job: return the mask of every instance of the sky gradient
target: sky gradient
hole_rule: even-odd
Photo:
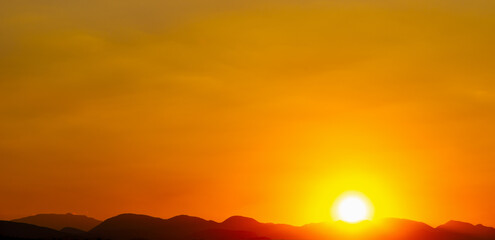
[[[38,213],[77,213],[103,219],[125,212],[142,213],[165,218],[180,214],[187,214],[220,221],[232,215],[246,215],[262,221],[300,224],[330,220],[331,203],[344,191],[355,190],[367,195],[375,207],[375,217],[401,217],[437,225],[453,219],[495,226],[495,123],[495,2],[486,0],[432,1],[341,0],[269,1],[185,0],[160,1],[156,0],[38,0],[0,1],[0,204],[0,219],[10,219]]]

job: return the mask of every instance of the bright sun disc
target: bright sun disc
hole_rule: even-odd
[[[354,223],[369,219],[371,219],[372,213],[372,206],[370,202],[367,197],[360,193],[356,192],[347,192],[339,197],[334,204],[332,212],[333,218],[336,220],[341,220],[350,223]]]

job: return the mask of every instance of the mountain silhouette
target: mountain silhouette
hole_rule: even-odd
[[[38,226],[51,228],[56,230],[60,230],[67,227],[72,228],[79,229],[84,231],[88,231],[101,223],[101,221],[82,215],[75,215],[69,213],[65,214],[40,214],[12,220],[14,222],[33,224]]]
[[[495,239],[495,228],[484,226],[480,224],[476,225],[469,223],[451,220],[445,224],[438,226],[437,229],[452,233],[458,234],[462,234],[468,236],[472,236],[476,237],[480,239]]]
[[[195,240],[270,240],[270,238],[264,237],[260,237],[253,233],[254,232],[242,231],[229,230],[217,229],[208,229],[210,230],[205,230],[197,232],[191,235],[190,234],[190,239]]]
[[[228,226],[235,227],[239,227],[243,228],[251,226],[251,227],[258,226],[262,224],[255,220],[256,219],[240,216],[232,216],[222,222],[223,225]]]
[[[454,221],[450,221],[435,228],[421,222],[403,219],[389,218],[378,221],[365,221],[354,224],[342,222],[313,223],[302,226],[293,226],[285,224],[261,223],[252,218],[237,216],[231,217],[222,222],[211,221],[196,217],[184,215],[175,216],[169,219],[165,219],[142,215],[128,213],[109,218],[87,232],[77,229],[67,227],[60,231],[29,224],[5,221],[0,221],[0,239],[4,240],[37,239],[55,239],[74,240],[78,239],[133,240],[275,240],[279,239],[292,240],[339,240],[343,239],[362,240],[495,240],[495,228]]]
[[[219,224],[218,228],[222,229],[240,231],[246,231],[254,233],[259,236],[266,237],[272,239],[293,239],[303,237],[299,235],[300,231],[298,227],[293,226],[285,224],[261,223],[252,218],[245,217],[239,216],[232,216]]]
[[[434,240],[446,240],[451,238],[448,235],[424,223],[410,220],[393,218],[388,218],[382,220],[375,224],[371,229],[372,232],[367,235],[371,236],[373,239],[394,240],[413,240],[417,239]]]
[[[0,221],[0,239],[49,239],[60,238],[65,236],[65,234],[50,228],[42,227],[30,224],[13,222],[9,221]]]
[[[88,233],[90,237],[99,237],[111,239],[134,239],[138,238],[153,239],[187,239],[192,234],[200,231],[214,228],[218,223],[212,221],[208,221],[200,218],[183,215],[178,216],[168,219],[157,218],[144,215],[130,214],[122,214],[106,220],[90,231]]]
[[[70,227],[66,227],[62,229],[61,228],[60,232],[68,234],[68,235],[81,236],[85,235],[87,232],[80,229]]]

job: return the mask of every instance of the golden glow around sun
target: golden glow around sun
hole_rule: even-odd
[[[343,194],[334,202],[332,210],[332,215],[335,220],[341,220],[350,223],[356,223],[365,220],[370,220],[373,214],[373,207],[371,203],[367,197],[363,194],[359,192],[351,192],[347,192]]]

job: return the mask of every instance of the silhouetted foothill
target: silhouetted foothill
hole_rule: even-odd
[[[437,229],[442,230],[448,232],[467,235],[482,239],[495,239],[495,228],[484,226],[480,224],[476,225],[469,223],[451,220],[451,221],[437,227]]]
[[[13,222],[9,221],[0,221],[0,237],[8,238],[31,239],[50,239],[66,237],[64,233],[49,228],[37,226],[30,224]]]
[[[66,227],[60,230],[60,232],[61,232],[73,235],[82,235],[86,233],[87,232],[76,228]]]
[[[84,231],[88,231],[96,226],[101,223],[101,221],[82,215],[76,215],[68,213],[66,214],[40,214],[12,220],[14,222],[18,222],[31,224],[39,226],[51,228],[56,230],[60,230],[67,227],[79,229]]]
[[[105,220],[88,232],[79,229],[67,227],[59,231],[29,224],[4,221],[0,221],[0,239],[5,240],[37,239],[84,240],[179,240],[267,240],[271,239],[302,240],[340,240],[344,239],[375,240],[495,240],[495,228],[455,221],[451,221],[436,228],[423,223],[404,219],[398,219],[390,218],[378,221],[365,221],[354,224],[342,222],[313,223],[302,226],[293,226],[285,224],[261,223],[254,219],[240,216],[233,216],[222,222],[209,221],[198,217],[181,215],[167,219],[135,214],[122,214]]]

